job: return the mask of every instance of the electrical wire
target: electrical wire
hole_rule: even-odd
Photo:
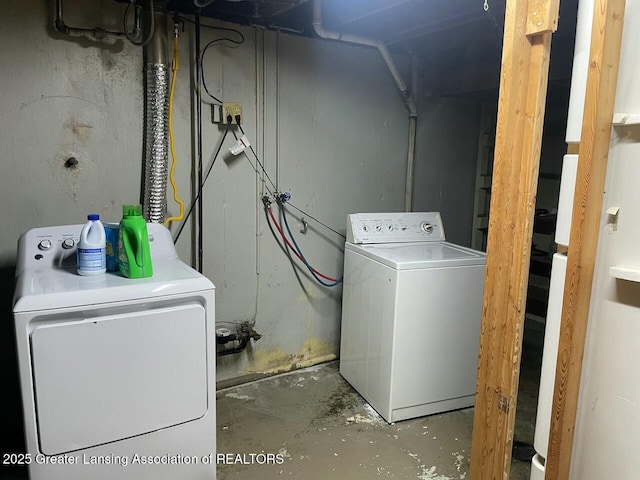
[[[225,27],[221,27],[213,25],[209,25],[204,23],[201,23],[201,27],[222,31],[228,31],[236,33],[242,35],[240,31],[236,29]],[[195,25],[196,21],[178,14],[176,14],[176,18],[177,18],[182,21],[186,21],[187,22]]]
[[[148,44],[152,38],[154,33],[155,27],[154,0],[149,0],[149,14],[150,18],[149,27],[149,31],[147,36],[145,40],[139,41],[133,38],[127,28],[127,25],[129,16],[130,8],[136,4],[137,0],[131,0],[127,6],[124,13],[123,20],[123,27],[124,33],[126,37],[133,45],[140,46],[144,46]]]
[[[196,61],[196,75],[198,79],[198,88],[196,92],[196,106],[197,130],[196,147],[197,151],[196,164],[198,189],[197,202],[198,206],[197,211],[196,231],[197,237],[197,265],[199,273],[203,273],[204,230],[203,227],[203,212],[204,208],[203,195],[203,187],[204,183],[203,176],[202,133],[202,119],[201,84],[203,76],[202,65],[200,61]],[[201,26],[200,28],[201,16],[199,12],[195,16],[196,21],[195,28],[195,53],[199,56],[201,49]]]
[[[277,191],[277,188],[275,184],[270,177],[262,163],[258,157],[252,145],[249,145],[250,150],[255,158],[257,163],[259,164],[262,171],[271,184],[274,190]],[[245,133],[240,123],[237,118],[236,121],[240,130],[243,135],[245,135]]]
[[[198,86],[199,89],[201,84],[204,89],[206,94],[216,102],[221,105],[223,101],[211,93],[207,86],[204,74],[204,56],[208,48],[216,43],[225,41],[230,42],[238,46],[245,42],[245,38],[241,31],[232,28],[222,27],[200,23],[188,18],[179,15],[175,15],[178,20],[188,22],[206,28],[213,29],[211,30],[230,32],[236,34],[240,39],[235,39],[228,37],[224,37],[212,40],[200,51],[198,53],[198,60],[201,73]],[[201,97],[200,101],[203,101]]]
[[[346,236],[303,210],[288,201],[287,204],[298,211],[334,233],[343,238],[346,239]],[[265,168],[262,163],[261,163],[252,146],[250,145],[249,147],[251,151],[259,165],[262,171],[267,178],[271,184],[275,191],[278,191],[274,183],[269,176]],[[241,132],[245,135],[245,133],[240,123],[238,121],[238,126]],[[259,173],[256,168],[252,166],[257,173]],[[238,138],[234,131],[234,137]]]
[[[184,204],[179,197],[178,188],[175,182],[174,176],[177,160],[175,149],[175,143],[173,129],[173,124],[174,94],[177,77],[177,73],[179,69],[179,32],[176,24],[174,27],[174,48],[172,66],[172,75],[169,99],[168,116],[168,128],[170,149],[172,158],[172,162],[169,175],[169,179],[173,189],[173,196],[174,200],[179,206],[179,212],[178,216],[172,216],[166,219],[163,224],[166,226],[173,221],[181,221],[184,215]]]
[[[313,216],[297,207],[292,203],[291,202],[287,202],[287,204],[299,212],[313,220],[339,236],[345,239],[346,239],[346,236],[319,220]]]
[[[310,272],[317,282],[324,286],[329,287],[333,287],[339,285],[343,280],[343,276],[338,279],[331,279],[332,283],[327,283],[320,279],[318,275],[315,274],[316,270],[311,266],[302,253],[292,233],[287,220],[286,213],[286,209],[281,204],[280,209],[287,231],[293,242],[294,246],[303,262],[307,267]]]
[[[253,163],[249,157],[245,155],[246,158],[253,170],[259,175],[260,171],[258,169]],[[276,198],[277,197],[276,193],[269,189],[268,185],[264,184],[266,190],[272,198]]]
[[[252,146],[249,143],[249,147],[253,153],[257,163],[260,167],[261,171],[266,175],[274,189],[274,190],[269,189],[267,184],[263,182],[268,193],[275,199],[277,198],[276,192],[277,191],[275,186],[269,177],[263,165],[255,153]],[[246,152],[243,152],[249,163],[255,172],[260,176],[260,171],[253,163]],[[231,130],[236,140],[240,140],[234,130]],[[238,122],[238,124],[244,136],[244,132]]]
[[[331,282],[338,282],[338,280],[332,277],[323,274],[307,264],[306,264],[303,258],[294,245],[291,244],[281,227],[277,221],[274,215],[271,206],[267,207],[267,211],[272,222],[286,244],[301,262],[305,263],[305,265],[309,268],[319,276]]]
[[[199,58],[200,62],[201,78],[202,85],[206,93],[214,100],[220,104],[224,103],[212,94],[207,87],[204,75],[204,55],[209,47],[219,41],[228,41],[237,45],[244,43],[245,38],[241,31],[235,29],[204,24],[199,24],[203,27],[215,30],[231,32],[238,35],[240,40],[233,39],[226,37],[213,40],[205,46]],[[346,236],[290,202],[287,203],[291,207],[342,238],[346,239]],[[275,184],[271,178],[251,145],[250,149],[262,172],[268,180],[274,190],[272,191],[267,187],[268,193],[275,197],[274,193],[278,190]],[[196,24],[196,22],[190,19],[178,15],[178,19]],[[258,170],[252,163],[248,156],[246,156],[253,169],[259,174]],[[237,122],[239,128],[243,135],[246,135],[239,121]],[[237,135],[233,132],[236,139]]]
[[[287,221],[285,209],[279,196],[270,191],[268,185],[264,184],[267,191],[278,202],[286,228],[293,243],[291,244],[284,233],[281,226],[274,216],[267,197],[263,200],[270,218],[286,244],[307,268],[316,281],[322,285],[328,287],[333,287],[342,283],[342,277],[337,279],[323,274],[311,266],[304,256],[295,239],[290,229]],[[249,147],[258,165],[273,187],[277,193],[277,189],[267,172],[252,146],[249,143]],[[236,123],[243,135],[246,135],[241,125],[241,117],[235,116]],[[253,169],[258,174],[260,173],[258,169],[247,155],[245,150],[245,156]],[[344,236],[313,217],[305,213],[307,215],[339,235]],[[239,140],[235,130],[231,130],[236,140]],[[332,283],[325,283],[320,277],[321,277]],[[300,209],[294,206],[298,211]]]
[[[177,242],[191,214],[196,203],[200,198],[202,189],[203,189],[221,150],[229,130],[227,129],[224,134],[216,152],[204,178],[200,187],[197,191],[196,196],[192,199],[190,207],[178,231],[174,240],[174,244]]]
[[[202,71],[202,86],[207,94],[214,100],[220,104],[224,103],[220,99],[211,93],[207,85],[204,73],[204,66],[205,54],[210,47],[220,42],[229,42],[233,44],[237,47],[245,42],[245,38],[241,31],[234,29],[222,27],[208,26],[209,28],[221,31],[229,31],[239,36],[239,40],[229,37],[225,37],[219,38],[209,41],[201,51],[199,59]]]

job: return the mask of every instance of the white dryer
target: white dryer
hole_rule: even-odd
[[[178,259],[169,231],[161,225],[149,224],[149,236],[154,273],[152,278],[129,279],[110,273],[95,277],[81,277],[75,271],[75,248],[82,225],[61,226],[31,229],[19,239],[14,314],[27,447],[26,458],[31,480],[215,479],[215,384],[214,287],[211,282]]]
[[[440,213],[422,213],[350,214],[348,220],[345,253],[340,365],[340,373],[378,412],[388,423],[474,405],[483,290],[486,258],[484,253],[446,242]]]

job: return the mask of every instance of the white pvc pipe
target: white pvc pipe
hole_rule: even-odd
[[[407,160],[406,185],[405,190],[405,203],[404,208],[406,212],[412,212],[414,174],[415,154],[417,123],[417,110],[414,116],[410,114],[409,121],[409,136]],[[418,98],[418,88],[419,80],[418,75],[419,71],[417,58],[412,55],[411,60],[411,92],[413,99]]]
[[[321,0],[313,0],[313,19],[312,24],[317,35],[323,38],[377,48],[386,64],[409,111],[409,136],[404,209],[411,212],[412,207],[413,185],[415,154],[415,145],[417,125],[417,107],[414,96],[409,91],[385,43],[375,39],[328,30],[324,28],[322,21],[322,5]],[[417,87],[417,68],[414,61],[412,61],[412,87],[415,94]]]
[[[547,315],[545,325],[544,343],[542,361],[534,439],[534,449],[543,459],[547,456],[553,401],[556,369],[559,344],[564,289],[567,265],[567,255],[556,252],[553,257],[551,275],[549,286],[549,294]]]
[[[313,19],[312,24],[317,35],[323,38],[377,48],[381,54],[390,72],[394,79],[411,115],[416,115],[417,109],[414,100],[409,93],[406,85],[400,74],[386,45],[380,40],[349,34],[344,34],[340,32],[327,30],[324,27],[322,21],[322,5],[321,0],[313,0]]]
[[[404,210],[411,213],[412,209],[413,190],[414,176],[415,150],[417,123],[417,116],[410,116],[409,121],[409,141],[408,146],[407,169],[406,175],[405,198]]]
[[[569,102],[566,137],[566,143],[580,143],[584,107],[586,92],[586,83],[588,71],[591,37],[591,32],[594,8],[594,0],[580,0],[578,7],[578,15],[575,40],[575,46]]]

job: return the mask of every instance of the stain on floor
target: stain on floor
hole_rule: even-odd
[[[473,419],[473,408],[466,409],[389,424],[339,375],[339,362],[332,362],[220,391],[217,395],[217,450],[219,454],[245,454],[245,459],[255,458],[263,461],[217,463],[218,480],[264,480],[286,478],[322,479],[339,478],[358,480],[377,478],[432,480],[464,480],[469,478],[470,449]],[[529,326],[524,347],[515,439],[530,444],[533,439],[543,326],[539,325]],[[529,462],[513,459],[511,470],[511,480],[529,480]]]

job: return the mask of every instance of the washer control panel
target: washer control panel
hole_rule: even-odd
[[[402,212],[398,213],[359,213],[347,215],[347,241],[358,244],[379,243],[422,242],[429,241],[445,241],[445,236],[441,218],[439,212]]]

